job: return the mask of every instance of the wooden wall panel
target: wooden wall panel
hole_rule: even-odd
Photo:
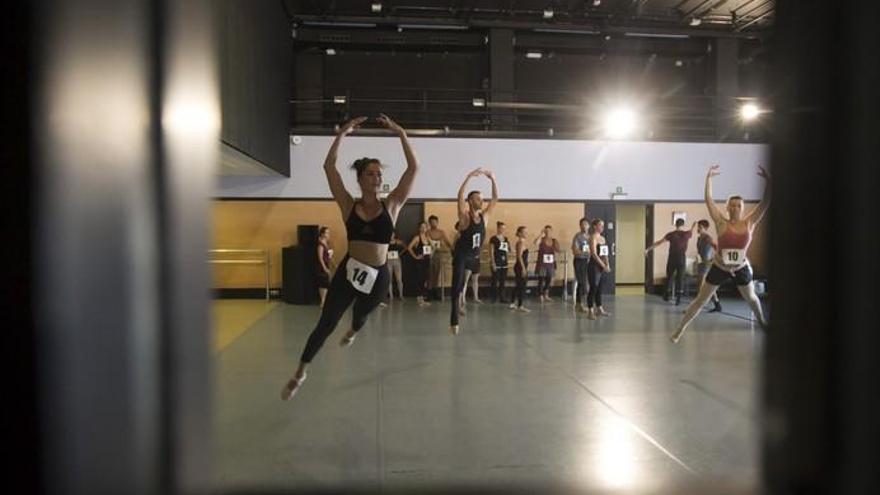
[[[338,207],[334,201],[213,201],[213,249],[269,249],[271,262],[270,283],[272,287],[281,287],[281,247],[297,243],[297,226],[309,224],[327,225],[331,230],[331,244],[334,249],[334,262],[338,263],[345,254],[347,241],[343,221]],[[245,265],[213,265],[214,288],[262,288],[265,284],[264,267]]]

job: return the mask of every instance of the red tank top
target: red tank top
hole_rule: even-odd
[[[746,232],[735,232],[728,228],[718,238],[718,249],[743,249],[747,250],[751,242],[752,238],[751,230],[747,228]]]

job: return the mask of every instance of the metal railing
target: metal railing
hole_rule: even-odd
[[[244,255],[249,257],[243,258],[219,259],[213,258],[208,260],[208,263],[222,265],[265,265],[265,300],[270,300],[270,271],[271,263],[268,249],[213,249],[209,251],[209,255],[213,256],[218,255]]]
[[[568,301],[569,297],[568,287],[569,281],[569,254],[566,250],[556,254],[559,256],[556,261],[562,265],[563,276],[562,279],[563,301]],[[444,251],[447,258],[444,262],[444,266],[439,275],[439,285],[441,301],[445,301],[445,274],[446,268],[452,268],[452,254]],[[480,251],[480,265],[483,266],[483,263],[487,263],[491,266],[491,257],[492,255],[490,251]],[[527,264],[530,266],[537,266],[537,259],[530,259]],[[576,294],[576,280],[572,291]],[[530,271],[527,265],[527,273],[534,272],[534,268]],[[526,284],[528,287],[528,274],[526,277]],[[464,287],[464,292],[467,292],[467,287]]]

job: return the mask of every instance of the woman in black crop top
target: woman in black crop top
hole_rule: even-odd
[[[468,174],[460,187],[458,194],[459,237],[455,244],[453,255],[452,296],[452,304],[450,320],[450,333],[457,335],[459,331],[460,301],[460,296],[464,288],[464,277],[468,262],[479,255],[480,248],[485,237],[485,225],[493,211],[498,199],[498,190],[495,175],[490,171],[479,168]],[[465,192],[468,182],[479,175],[485,175],[492,183],[492,199],[484,211],[481,191],[470,191],[465,198]]]
[[[376,158],[361,158],[353,164],[362,196],[356,201],[345,188],[336,164],[338,149],[345,136],[367,121],[367,117],[359,117],[342,126],[330,148],[324,163],[324,169],[332,195],[339,207],[345,222],[348,240],[348,254],[343,258],[329,287],[319,321],[309,337],[294,376],[282,387],[281,398],[287,401],[293,396],[306,378],[306,369],[328,336],[333,332],[346,309],[353,303],[352,327],[339,343],[344,346],[352,344],[358,330],[363,327],[369,314],[376,308],[385,296],[390,277],[387,265],[387,254],[397,216],[409,196],[418,167],[418,163],[404,129],[385,115],[380,115],[377,122],[400,137],[407,164],[398,184],[383,203],[379,196],[382,184],[382,163]]]

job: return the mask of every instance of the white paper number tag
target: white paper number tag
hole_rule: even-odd
[[[609,252],[608,247],[607,245],[603,245],[599,246],[599,255],[602,256],[608,256]]]
[[[508,242],[504,241],[503,241],[499,243],[499,251],[508,252],[509,252],[509,246]]]
[[[584,253],[589,253],[590,248],[589,247],[589,243],[585,242],[581,244],[581,252]]]
[[[432,246],[430,245],[423,245],[422,248],[422,255],[426,256],[430,256],[432,253]]]
[[[481,244],[481,233],[477,233],[472,235],[472,249],[480,248]]]
[[[431,247],[435,250],[439,250],[441,243],[439,240],[431,240],[430,243]]]
[[[378,270],[362,263],[350,257],[346,265],[347,275],[347,279],[352,286],[357,290],[363,293],[370,294],[372,290],[378,275]]]
[[[390,250],[389,249],[387,258],[390,260],[395,260],[399,259],[399,254],[398,252],[393,250]]]
[[[333,249],[328,249],[327,251],[327,255],[332,258],[334,253]]]
[[[555,258],[553,254],[544,254],[543,257],[543,262],[546,264],[554,263]]]
[[[739,265],[745,262],[746,258],[745,249],[721,249],[722,262],[726,265],[731,266]]]

